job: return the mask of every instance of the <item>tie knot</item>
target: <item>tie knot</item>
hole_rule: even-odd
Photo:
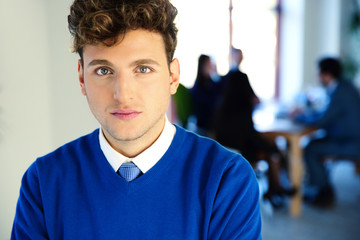
[[[121,165],[118,171],[120,176],[124,178],[127,181],[131,181],[138,177],[139,176],[141,172],[139,168],[132,162],[126,162]]]

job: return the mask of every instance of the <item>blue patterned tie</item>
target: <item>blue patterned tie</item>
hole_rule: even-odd
[[[118,171],[120,176],[124,178],[125,180],[129,182],[135,179],[139,176],[141,172],[139,168],[132,162],[126,162],[121,165]]]

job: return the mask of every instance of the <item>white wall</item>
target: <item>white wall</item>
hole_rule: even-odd
[[[25,170],[37,157],[45,154],[60,145],[97,127],[97,125],[89,111],[85,99],[80,93],[77,81],[77,56],[69,51],[70,41],[66,19],[71,0],[10,0],[0,0],[0,156],[0,239],[9,239],[16,203],[18,197],[21,178]]]
[[[283,21],[281,40],[281,61],[280,82],[281,80],[280,99],[283,101],[291,101],[298,94],[300,90],[306,90],[307,88],[318,84],[317,71],[317,61],[320,57],[327,56],[340,56],[340,40],[341,4],[345,4],[339,0],[301,0],[297,1],[289,0],[283,0],[284,7],[283,12]]]
[[[1,110],[0,119],[1,138],[0,143],[0,188],[1,192],[0,217],[0,239],[8,239],[19,189],[20,178],[27,167],[34,159],[37,154],[45,153],[51,146],[50,140],[52,136],[49,96],[49,84],[48,80],[50,75],[48,57],[49,49],[48,38],[46,34],[46,19],[44,5],[39,1],[14,0],[16,1],[0,1],[0,31],[1,35],[0,42],[0,106]]]
[[[304,68],[304,77],[302,82],[303,88],[318,82],[317,73],[317,62],[320,57],[329,56],[334,56],[336,57],[340,55],[340,31],[341,13],[340,0],[319,0],[315,1],[311,0],[306,0],[305,2],[304,21],[305,19],[304,54],[303,62]]]
[[[279,76],[280,74],[280,101],[288,101],[292,100],[301,87],[301,82],[303,75],[303,61],[302,63],[304,49],[304,25],[303,21],[304,17],[304,1],[298,1],[286,0],[282,1],[283,5],[282,22],[280,40],[280,67],[281,65]]]

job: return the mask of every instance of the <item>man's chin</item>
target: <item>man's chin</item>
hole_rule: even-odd
[[[138,134],[134,134],[134,132],[130,133],[117,133],[111,134],[114,139],[119,142],[129,142],[138,140],[138,139],[142,137]]]
[[[123,143],[129,142],[136,141],[140,139],[144,134],[143,132],[139,131],[138,127],[134,129],[119,129],[119,131],[114,132],[113,130],[111,134],[111,135],[116,141],[121,142],[125,142]]]

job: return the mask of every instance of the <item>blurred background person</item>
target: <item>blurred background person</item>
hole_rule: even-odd
[[[356,157],[360,158],[360,96],[358,90],[349,82],[342,79],[342,68],[340,60],[336,58],[327,57],[319,60],[318,65],[320,83],[325,88],[329,98],[329,102],[323,111],[295,110],[292,114],[296,121],[325,130],[325,135],[320,137],[313,137],[305,148],[304,159],[307,167],[308,187],[311,191],[305,192],[305,199],[313,205],[320,207],[329,207],[333,206],[335,197],[333,187],[329,180],[328,172],[324,164],[325,158],[330,156],[339,157]]]
[[[205,136],[210,136],[213,122],[213,117],[215,106],[216,106],[219,94],[219,89],[218,87],[219,83],[214,81],[217,77],[217,72],[216,65],[213,61],[210,56],[201,54],[198,60],[198,66],[196,79],[194,85],[191,89],[192,102],[193,106],[193,113],[196,119],[196,125],[197,127],[195,131],[199,134]]]
[[[285,166],[285,159],[276,146],[275,142],[271,142],[261,136],[254,127],[253,118],[253,110],[260,101],[253,90],[249,82],[248,76],[239,69],[241,63],[243,59],[243,54],[241,50],[233,48],[232,51],[232,66],[228,74],[224,76],[222,81],[223,93],[218,107],[216,111],[214,128],[215,138],[218,142],[225,146],[238,151],[251,163],[254,168],[259,160],[265,160],[269,166],[268,178],[269,176],[269,188],[265,196],[276,207],[282,206],[283,202],[278,200],[285,195],[294,195],[295,189],[285,189],[280,182],[280,170]]]

